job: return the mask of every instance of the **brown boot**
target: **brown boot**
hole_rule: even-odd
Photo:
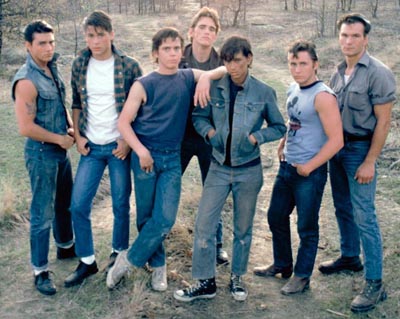
[[[354,313],[365,312],[371,310],[381,301],[384,301],[387,297],[384,287],[381,280],[369,280],[367,279],[364,287],[360,294],[355,297],[351,304],[351,311],[356,312]]]
[[[281,289],[281,293],[284,295],[289,295],[303,292],[307,289],[309,288],[310,280],[308,277],[302,278],[295,275],[294,275],[285,286]]]
[[[277,274],[281,274],[281,277],[286,279],[291,277],[291,276],[293,272],[293,268],[292,266],[282,267],[276,267],[273,263],[272,265],[255,267],[253,271],[254,274],[258,276],[267,277],[273,277],[277,275]]]

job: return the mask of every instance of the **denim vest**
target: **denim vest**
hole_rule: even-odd
[[[63,81],[57,70],[56,60],[58,55],[54,56],[53,60],[49,63],[49,67],[52,73],[54,80],[46,74],[44,70],[37,65],[29,54],[28,55],[25,64],[21,67],[13,78],[12,87],[12,97],[15,101],[15,86],[18,81],[24,79],[30,80],[34,85],[38,94],[36,104],[37,109],[34,121],[36,124],[53,133],[63,135],[67,134],[68,123],[67,121],[65,105],[65,86]]]
[[[232,166],[240,166],[260,157],[260,145],[264,143],[279,139],[284,135],[286,128],[283,118],[278,108],[275,90],[249,74],[246,79],[242,90],[238,92],[235,101],[232,128],[231,151],[231,162]],[[208,105],[204,108],[196,107],[192,114],[194,126],[198,133],[206,139],[213,147],[212,154],[216,161],[223,165],[225,160],[229,130],[229,105],[230,101],[229,88],[229,76],[227,73],[223,78],[212,82],[210,93],[211,99]],[[217,131],[215,135],[208,141],[207,134],[212,127]],[[251,133],[257,141],[257,145],[253,145],[248,138]],[[267,127],[264,126],[266,121]]]

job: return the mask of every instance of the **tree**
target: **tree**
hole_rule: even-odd
[[[377,18],[377,14],[379,2],[379,0],[369,0],[370,8],[371,13],[373,18]]]
[[[343,12],[347,10],[348,11],[350,11],[352,7],[353,1],[351,0],[341,0],[341,9]]]
[[[1,59],[1,55],[3,44],[3,33],[2,29],[3,21],[3,7],[5,3],[5,1],[2,1],[0,0],[0,61]]]

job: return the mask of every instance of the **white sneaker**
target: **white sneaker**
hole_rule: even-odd
[[[109,289],[112,289],[116,287],[121,281],[124,277],[129,275],[132,271],[133,270],[133,266],[127,259],[127,250],[120,252],[117,257],[114,264],[109,270],[107,274],[106,284]]]
[[[167,284],[167,270],[166,265],[159,267],[155,267],[153,268],[152,277],[152,286],[153,290],[159,291],[163,291],[167,290],[168,285]]]

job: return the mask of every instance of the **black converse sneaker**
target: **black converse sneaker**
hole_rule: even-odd
[[[199,280],[198,279],[197,283],[187,288],[175,291],[174,294],[174,298],[180,301],[187,302],[197,299],[210,299],[215,297],[217,286],[216,288],[215,278],[209,278],[211,279]]]
[[[247,290],[243,284],[240,276],[232,274],[231,273],[230,286],[230,291],[234,299],[238,301],[243,301],[247,299],[248,294]]]

